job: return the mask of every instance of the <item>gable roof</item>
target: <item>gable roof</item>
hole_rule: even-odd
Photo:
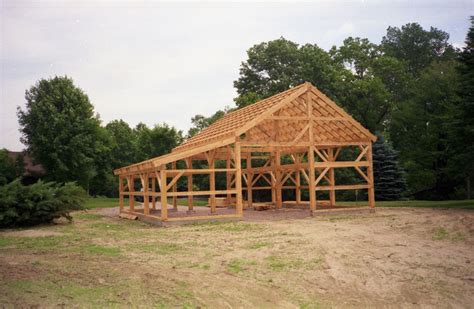
[[[226,136],[235,136],[237,131],[254,120],[280,103],[294,99],[306,91],[305,83],[298,86],[272,96],[229,113],[194,136],[179,146],[173,149],[174,152],[213,140],[220,139]]]
[[[308,135],[304,127],[306,125],[313,130],[313,135],[316,142],[321,143],[329,143],[336,142],[349,143],[375,141],[377,138],[346,112],[311,84],[307,82],[293,88],[229,113],[179,146],[174,148],[171,153],[115,170],[115,174],[127,173],[151,169],[168,163],[196,155],[203,152],[225,146],[234,143],[237,137],[244,133],[257,138],[263,139],[270,134],[264,131],[269,128],[269,118],[276,113],[280,116],[288,118],[279,128],[282,137],[293,137],[300,132],[299,139]],[[311,128],[307,123],[297,120],[307,115],[306,101],[309,97],[312,105],[312,115],[313,119]]]

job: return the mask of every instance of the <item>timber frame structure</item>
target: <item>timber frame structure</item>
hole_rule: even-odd
[[[307,206],[312,214],[323,204],[317,197],[316,192],[329,191],[329,206],[336,206],[336,190],[368,190],[368,206],[373,209],[375,205],[372,159],[372,144],[377,138],[315,87],[307,82],[288,90],[227,114],[222,118],[165,155],[115,170],[115,175],[119,175],[120,213],[128,215],[134,215],[147,221],[169,222],[204,219],[242,218],[244,208],[253,206],[252,195],[255,190],[271,190],[271,203],[275,209],[282,209],[284,202]],[[335,169],[351,168],[360,176],[361,184],[335,184]],[[193,209],[193,196],[209,196],[210,214],[198,216]],[[210,181],[208,190],[194,190],[193,175],[206,175]],[[188,212],[177,216],[177,197],[188,197]],[[219,214],[216,208],[216,200],[222,201],[231,209],[235,208],[235,212]],[[282,201],[282,190],[294,190],[295,201]],[[225,188],[216,189],[216,177],[219,173],[227,178]],[[143,196],[143,208],[135,207],[134,196]],[[172,209],[167,201],[158,210],[156,204],[157,196],[162,201],[172,200]],[[205,161],[205,168],[194,168],[196,161]],[[308,196],[308,200],[302,201],[302,191]],[[129,197],[129,205],[124,205],[124,197]],[[242,200],[244,192],[248,200]],[[344,151],[344,160],[339,159]]]

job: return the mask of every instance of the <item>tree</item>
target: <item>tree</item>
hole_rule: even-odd
[[[385,141],[384,137],[379,135],[377,140],[373,145],[373,158],[374,180],[374,187],[376,200],[387,201],[394,200],[398,200],[403,197],[403,195],[406,189],[406,183],[405,174],[398,162],[397,153],[393,148],[391,144]]]
[[[165,123],[160,125],[156,125],[151,129],[142,123],[139,123],[134,130],[136,136],[138,147],[138,161],[142,161],[169,153],[172,149],[180,144],[183,141],[182,132],[177,130],[173,127],[171,127]]]
[[[25,93],[26,105],[25,109],[18,108],[18,115],[22,136],[21,140],[27,147],[28,151],[37,162],[41,163],[46,170],[48,179],[60,182],[76,181],[83,187],[87,189],[92,178],[97,175],[97,169],[96,160],[107,148],[100,122],[99,117],[94,114],[93,107],[87,95],[79,88],[75,86],[72,79],[65,76],[40,80]]]
[[[226,113],[230,111],[231,110],[226,108],[223,112],[223,110],[219,110],[209,117],[206,117],[202,115],[198,114],[191,118],[191,121],[193,125],[188,131],[188,138],[189,138],[195,135],[212,124],[216,121],[223,117]]]
[[[408,23],[400,28],[396,27],[388,27],[387,34],[382,38],[381,47],[385,54],[406,62],[408,69],[411,74],[418,75],[422,70],[430,65],[434,61],[439,61],[454,58],[455,54],[454,48],[448,43],[449,34],[432,26],[429,31],[424,30],[418,23]]]
[[[6,149],[0,149],[0,185],[3,185],[12,181],[17,178],[21,177],[23,174],[23,156],[21,155],[17,157],[17,160],[10,158]]]
[[[453,132],[452,139],[454,151],[452,173],[455,175],[462,175],[466,185],[466,198],[471,200],[471,183],[474,176],[474,82],[474,16],[471,16],[471,25],[466,38],[466,45],[463,49],[459,59],[460,65],[457,67],[459,76],[459,93],[460,99],[457,103],[456,110],[453,120]]]
[[[448,163],[452,155],[452,151],[449,133],[451,129],[451,119],[458,96],[457,92],[458,86],[458,78],[455,61],[444,61],[442,62],[434,62],[427,68],[422,71],[413,86],[416,90],[411,97],[406,99],[393,114],[389,132],[394,147],[400,151],[400,157],[408,174],[408,184],[411,192],[415,197],[427,199],[448,199],[453,192],[455,184],[447,171]]]
[[[105,127],[111,139],[111,153],[110,160],[112,169],[114,169],[129,165],[137,161],[138,152],[138,148],[137,137],[132,128],[124,121],[122,119],[118,120],[114,120],[108,123]]]
[[[380,52],[379,48],[376,44],[370,43],[368,39],[355,38],[349,37],[343,41],[343,44],[339,48],[333,47],[330,52],[334,60],[349,69],[344,72],[344,78],[340,80],[337,85],[336,95],[341,104],[363,125],[372,131],[384,130],[385,121],[389,119],[394,103],[391,93],[384,82],[386,76],[382,73],[386,73],[385,65],[390,63],[381,58],[385,57]],[[377,76],[379,72],[383,76]]]
[[[248,104],[286,90],[289,88],[308,81],[314,84],[321,90],[329,95],[334,95],[334,81],[342,75],[338,72],[344,68],[340,65],[332,61],[328,53],[314,44],[307,44],[301,47],[297,44],[284,38],[275,40],[261,43],[253,46],[247,52],[248,59],[241,64],[240,75],[238,79],[234,81],[234,85],[239,95],[235,100],[238,107],[242,107]]]

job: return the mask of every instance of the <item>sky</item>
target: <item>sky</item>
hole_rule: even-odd
[[[462,47],[469,27],[469,15],[474,15],[474,1],[415,1],[360,1],[244,1],[222,2],[199,1],[173,2],[143,1],[39,1],[0,0],[0,148],[18,151],[25,147],[20,141],[19,126],[16,115],[17,107],[25,105],[24,92],[42,78],[65,75],[72,78],[77,86],[84,90],[104,124],[115,119],[123,119],[132,126],[142,122],[150,126],[164,122],[186,132],[191,125],[191,117],[197,114],[210,115],[219,109],[234,105],[233,100],[237,95],[232,82],[238,78],[240,63],[246,60],[246,51],[255,44],[283,37],[299,44],[313,43],[326,50],[339,45],[349,36],[364,37],[375,43],[380,42],[388,26],[400,27],[408,22],[417,22],[426,29],[432,26],[450,33],[450,42],[457,47]]]

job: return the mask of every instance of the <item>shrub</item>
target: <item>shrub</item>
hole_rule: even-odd
[[[71,221],[72,219],[69,213],[74,210],[78,210],[82,209],[86,198],[86,194],[84,190],[74,183],[67,183],[62,185],[52,182],[48,182],[38,181],[37,183],[27,186],[23,185],[18,179],[10,183],[0,187],[0,227],[24,226],[35,225],[43,223],[50,223],[57,218],[63,217]]]

